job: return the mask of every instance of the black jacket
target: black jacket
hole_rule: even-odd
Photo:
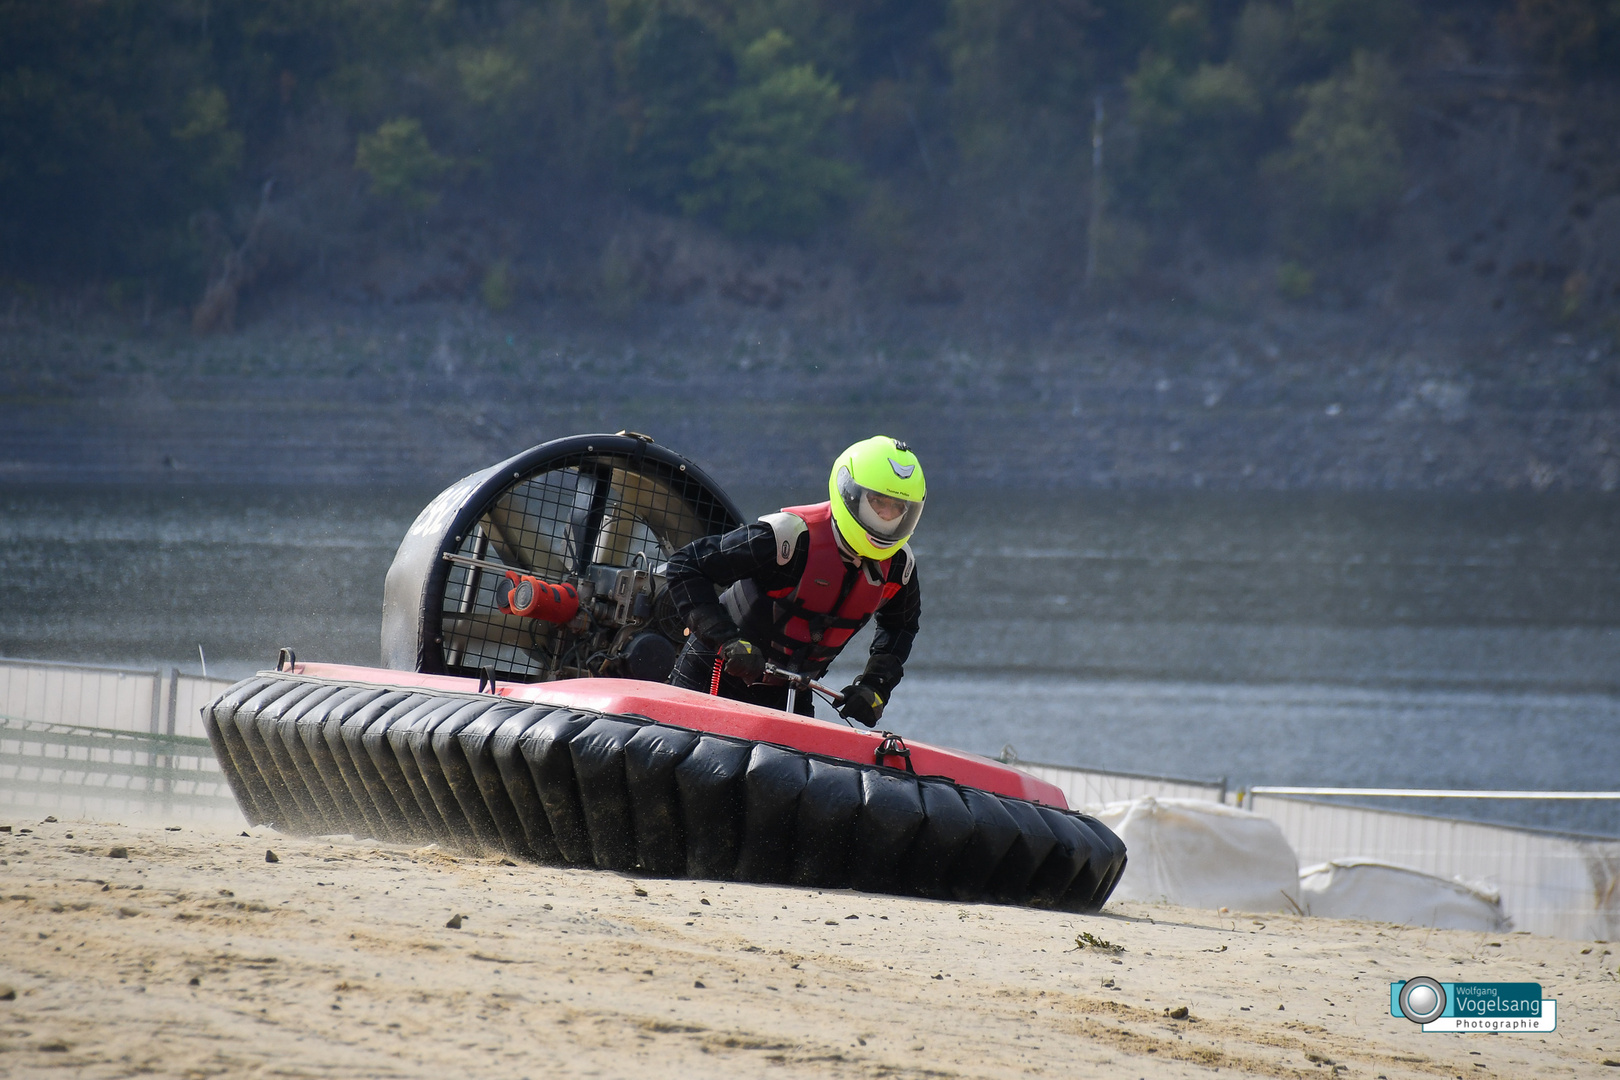
[[[676,551],[667,564],[665,578],[677,611],[693,632],[670,681],[696,689],[708,690],[713,657],[718,646],[742,633],[719,599],[719,591],[744,578],[752,578],[763,592],[791,588],[802,578],[809,558],[809,533],[801,534],[792,557],[784,565],[777,562],[774,533],[769,523],[754,522],[717,537],[703,537]],[[900,590],[873,616],[876,626],[867,671],[861,679],[887,696],[899,679],[919,628],[921,606],[919,578],[914,568]],[[721,689],[725,696],[752,700],[757,695],[741,693],[742,685],[726,675]],[[914,558],[908,548],[902,557]]]

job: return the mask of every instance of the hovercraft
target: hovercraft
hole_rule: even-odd
[[[1101,908],[1124,870],[1125,846],[1104,824],[1068,808],[1060,789],[1009,766],[966,753],[673,687],[664,683],[684,633],[660,573],[667,558],[690,540],[737,527],[741,512],[697,466],[640,435],[576,436],[544,444],[454,484],[424,508],[399,548],[385,586],[382,669],[301,662],[285,649],[275,668],[238,682],[204,710],[205,725],[225,776],[248,821],[307,836],[335,833],[657,876],[760,882],[1087,910]]]

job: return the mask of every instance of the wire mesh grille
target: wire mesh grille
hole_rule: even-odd
[[[673,552],[696,538],[725,531],[738,524],[711,490],[677,465],[631,455],[584,452],[559,457],[526,476],[518,477],[490,504],[456,550],[461,555],[506,566],[551,582],[580,581],[594,568],[642,566],[657,573]],[[495,591],[503,573],[455,563],[448,576],[442,601],[442,634],[447,670],[457,674],[475,674],[491,666],[503,680],[534,681],[584,671],[590,636],[555,624],[500,612]],[[654,626],[668,636],[673,628],[658,619]]]

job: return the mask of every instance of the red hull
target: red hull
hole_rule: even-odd
[[[658,683],[606,678],[498,685],[495,693],[510,700],[621,714],[637,715],[678,727],[765,742],[862,764],[872,764],[882,734],[703,694]],[[1062,790],[1019,770],[976,755],[907,740],[913,766],[918,774],[947,777],[960,785],[1068,810]],[[465,693],[475,692],[479,685],[475,679],[346,665],[298,663],[294,674],[337,681]],[[900,759],[891,757],[884,764],[901,765]]]

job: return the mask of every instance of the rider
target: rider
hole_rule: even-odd
[[[787,508],[717,537],[702,537],[673,554],[666,567],[667,586],[690,635],[669,679],[675,685],[708,692],[718,656],[723,672],[718,689],[722,696],[786,710],[789,685],[782,677],[766,673],[766,663],[818,680],[849,639],[875,615],[877,626],[864,672],[843,691],[839,715],[873,727],[902,674],[919,626],[920,590],[908,541],[922,512],[926,491],[922,468],[906,443],[877,435],[850,446],[832,464],[828,502]],[[813,697],[803,688],[796,695],[794,712],[813,716]]]

